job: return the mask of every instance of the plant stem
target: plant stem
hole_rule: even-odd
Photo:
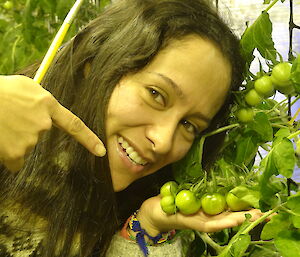
[[[218,244],[209,237],[207,233],[202,233],[198,231],[196,231],[197,235],[206,243],[211,246],[214,250],[216,250],[217,253],[220,253],[222,251],[223,247]]]
[[[244,229],[237,232],[232,238],[228,244],[224,249],[221,254],[223,254],[220,256],[226,256],[225,254],[229,251],[232,246],[236,241],[241,234],[246,234],[250,232],[253,228],[262,222],[269,216],[273,213],[277,211],[282,205],[280,205],[271,210],[267,212],[262,216],[258,219],[251,223],[245,228]]]
[[[299,107],[295,114],[289,122],[290,125],[292,125],[296,119],[297,117],[300,113],[300,109]]]
[[[300,130],[292,134],[287,137],[289,139],[291,139],[299,135],[300,135]]]
[[[264,12],[268,12],[278,1],[279,0],[274,0],[264,11]]]
[[[279,128],[288,128],[286,126],[278,124],[272,124],[272,127]]]
[[[207,137],[220,133],[233,128],[240,126],[240,124],[236,123],[235,124],[227,125],[229,126],[222,127],[209,133],[204,135],[204,137]]]
[[[237,123],[236,124],[232,124],[224,127],[219,128],[213,131],[202,136],[199,141],[199,164],[202,165],[202,161],[203,152],[203,148],[206,137],[208,137],[225,131],[239,126],[241,125]],[[201,170],[202,168],[202,166],[201,165]]]
[[[297,216],[298,216],[299,218],[300,214],[298,214],[289,209],[285,208],[287,207],[281,206],[281,208],[280,209],[292,215]]]
[[[273,240],[267,241],[260,240],[258,241],[251,241],[250,244],[272,244],[275,242]]]
[[[253,222],[246,228],[242,231],[243,232],[239,234],[244,234],[249,233],[252,229],[263,221],[269,216],[273,213],[277,211],[281,206],[282,205],[278,206],[271,210],[267,212],[261,217]]]

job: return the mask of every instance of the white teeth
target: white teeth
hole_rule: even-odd
[[[118,137],[118,143],[122,144],[124,141],[125,140],[121,137]]]
[[[128,147],[127,149],[126,147],[126,151],[128,155],[129,155],[134,152],[134,149],[132,147]]]
[[[129,153],[129,157],[134,160],[135,158],[136,160],[138,156],[139,157],[137,153],[138,152],[134,152],[130,154]]]
[[[140,157],[136,151],[134,151],[134,148],[129,145],[122,137],[119,137],[118,139],[118,143],[122,144],[121,145],[125,150],[128,155],[128,156],[133,163],[143,165],[147,164],[147,161]]]
[[[130,146],[129,145],[129,144],[125,141],[121,144],[124,149],[125,149]]]

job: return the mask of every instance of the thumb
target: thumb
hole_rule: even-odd
[[[106,150],[101,140],[85,125],[83,121],[66,108],[64,107],[54,98],[55,102],[51,109],[52,109],[51,117],[54,124],[69,134],[77,141],[81,144],[88,150],[95,155],[101,157],[106,154]]]

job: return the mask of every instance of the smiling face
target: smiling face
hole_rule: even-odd
[[[124,76],[114,90],[109,102],[106,122],[107,148],[114,190],[119,191],[124,189],[135,180],[142,177],[155,172],[161,168],[182,158],[190,148],[197,132],[201,132],[208,127],[210,121],[222,106],[228,92],[231,79],[231,67],[228,61],[214,44],[207,40],[191,34],[180,40],[174,40],[163,50],[159,52],[153,60],[143,69],[136,73]]]

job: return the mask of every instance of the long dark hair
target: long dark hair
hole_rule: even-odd
[[[106,137],[104,127],[107,104],[114,87],[125,74],[137,72],[147,65],[159,51],[167,46],[171,39],[179,39],[190,34],[195,34],[213,41],[232,64],[232,89],[237,89],[241,81],[244,64],[239,52],[239,42],[227,26],[205,0],[119,0],[106,9],[100,16],[91,22],[61,49],[41,84],[54,95],[60,102],[83,120],[101,139],[106,145]],[[112,186],[108,159],[95,157],[74,140],[56,128],[54,128],[43,136],[31,155],[27,158],[24,168],[14,176],[4,169],[0,173],[0,194],[1,206],[11,207],[18,203],[23,207],[19,214],[25,222],[32,212],[47,220],[46,237],[43,242],[42,256],[55,256],[59,248],[59,256],[69,256],[72,245],[77,235],[80,235],[80,256],[89,256],[97,244],[100,256],[104,256],[113,235],[119,227],[128,211],[136,207],[129,197],[126,203],[126,211],[118,205],[120,192],[117,198]],[[229,96],[224,105],[217,115],[213,126],[217,126],[222,120],[230,102]],[[150,187],[145,193],[150,194],[154,180],[160,182],[160,176],[154,175],[141,180]],[[91,69],[87,76],[83,75],[84,67],[89,62]],[[139,201],[146,198],[139,192]]]

